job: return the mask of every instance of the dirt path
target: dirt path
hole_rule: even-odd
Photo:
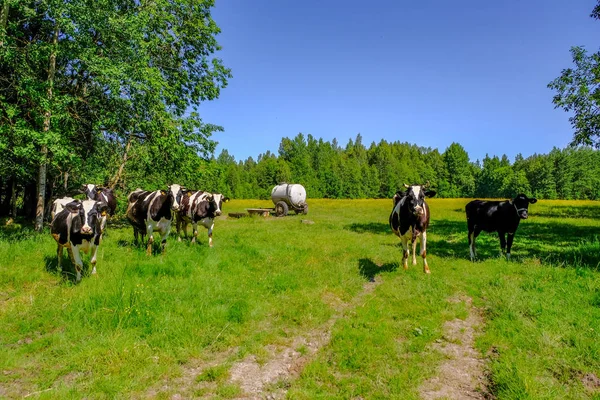
[[[432,346],[449,358],[440,366],[438,375],[423,384],[420,390],[421,397],[425,400],[440,399],[487,399],[492,398],[486,389],[487,380],[485,374],[485,364],[479,353],[474,347],[475,338],[479,329],[483,326],[483,319],[479,310],[472,306],[472,299],[467,297],[450,300],[453,301],[465,301],[469,310],[469,315],[465,320],[457,319],[446,322],[444,326],[444,339]]]
[[[336,321],[345,316],[348,312],[364,303],[375,288],[381,281],[374,280],[365,284],[362,291],[349,302],[345,303],[334,297],[326,298],[326,302],[332,305],[335,311],[334,315],[323,325],[303,335],[291,338],[285,346],[268,345],[265,349],[267,357],[261,356],[262,361],[266,358],[266,362],[260,363],[255,355],[251,355],[241,360],[233,362],[230,371],[229,383],[240,386],[242,392],[241,396],[236,396],[237,399],[279,399],[284,398],[290,383],[294,379],[300,374],[306,364],[311,361],[318,351],[329,343],[331,336],[331,330]],[[208,368],[228,363],[235,354],[238,349],[231,349],[226,352],[215,355],[211,361],[202,361],[196,360],[190,363],[184,368],[182,376],[171,382],[164,382],[145,393],[144,398],[154,398],[168,393],[177,392],[170,397],[174,400],[189,398],[210,398],[216,388],[216,384],[209,382],[198,382],[198,377]]]

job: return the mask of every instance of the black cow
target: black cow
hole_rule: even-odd
[[[413,253],[413,265],[416,265],[416,238],[420,237],[420,253],[423,259],[424,265],[424,272],[429,274],[430,272],[426,259],[426,230],[428,227],[430,219],[429,207],[425,201],[425,197],[431,197],[435,196],[436,192],[432,190],[427,190],[429,184],[423,185],[415,185],[409,186],[405,184],[406,192],[398,192],[393,196],[394,207],[389,218],[389,223],[392,230],[401,240],[403,248],[403,268],[408,270],[408,261],[409,251],[408,242],[412,243]]]
[[[498,201],[493,201],[473,200],[465,206],[468,228],[470,255],[472,261],[476,258],[475,240],[481,231],[492,232],[498,232],[500,243],[502,253],[506,253],[507,259],[510,259],[510,253],[515,233],[521,220],[528,218],[528,206],[537,202],[537,198],[529,198],[524,194],[520,194],[512,200]],[[508,240],[505,238],[508,233]]]
[[[153,232],[159,232],[161,236],[161,243],[162,251],[165,252],[166,238],[168,237],[173,219],[173,213],[179,210],[182,198],[187,191],[186,189],[177,184],[171,184],[167,190],[145,191],[138,189],[128,195],[128,206],[126,215],[133,227],[136,246],[138,242],[138,234],[141,234],[142,244],[144,240],[144,235],[148,235],[147,253],[151,255],[152,245],[154,241]]]
[[[116,197],[112,189],[102,187],[92,184],[84,184],[81,190],[86,196],[90,200],[103,201],[107,203],[109,207],[109,215],[112,216],[114,215],[117,205]],[[104,232],[106,225],[106,215],[102,220],[102,232]]]
[[[96,257],[97,249],[101,242],[101,218],[106,215],[109,209],[108,205],[104,201],[86,200],[82,201],[74,200],[63,205],[61,211],[55,213],[51,225],[51,233],[58,245],[57,249],[58,267],[62,265],[63,248],[67,248],[71,260],[76,269],[76,279],[78,283],[81,279],[81,272],[83,264],[80,254],[80,250],[91,253],[92,274],[96,274]]]
[[[212,235],[214,224],[214,218],[222,213],[221,207],[223,202],[230,201],[228,198],[219,193],[212,193],[200,191],[188,192],[188,196],[183,196],[180,209],[177,215],[177,219],[176,224],[178,240],[181,241],[179,233],[182,227],[184,236],[187,240],[187,225],[191,222],[193,226],[193,234],[192,243],[194,243],[198,234],[197,225],[199,223],[208,229],[209,246],[213,247]]]

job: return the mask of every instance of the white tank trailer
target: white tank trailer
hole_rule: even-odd
[[[275,214],[278,216],[286,216],[290,210],[294,210],[296,214],[301,214],[299,213],[308,214],[308,205],[306,202],[306,190],[301,184],[289,184],[284,182],[276,186],[272,189],[271,198],[275,206]]]

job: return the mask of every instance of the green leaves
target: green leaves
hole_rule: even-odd
[[[569,119],[575,132],[571,145],[586,145],[600,147],[600,52],[590,54],[582,47],[572,47],[571,54],[575,65],[574,69],[569,68],[563,70],[560,76],[548,84],[549,88],[554,90],[558,93],[553,97],[554,108],[561,108],[568,112],[573,114]]]
[[[127,145],[132,145],[136,166],[132,172],[146,173],[152,164],[165,163],[174,171],[183,168],[189,171],[197,166],[200,157],[207,158],[213,153],[216,145],[210,136],[223,128],[202,121],[196,110],[201,102],[217,98],[232,74],[214,54],[219,48],[215,35],[221,32],[209,14],[215,2],[208,0],[159,0],[148,2],[125,0],[40,0],[4,1],[0,14],[0,110],[0,148],[8,151],[9,165],[0,169],[2,175],[11,175],[24,165],[21,172],[26,181],[35,179],[36,163],[42,162],[38,149],[47,145],[50,178],[66,171],[76,172],[71,175],[73,184],[101,175],[108,179],[125,163],[125,177],[135,180],[136,176],[127,172]],[[56,54],[56,74],[52,81],[47,80],[50,54]],[[43,127],[47,112],[51,117],[49,130],[45,133]],[[59,33],[56,45],[51,41],[57,28]],[[99,164],[105,169],[100,173],[93,171]],[[50,83],[53,88],[51,99],[48,93]],[[164,169],[160,181],[167,180]]]

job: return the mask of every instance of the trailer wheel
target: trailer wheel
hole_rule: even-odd
[[[275,210],[276,216],[281,217],[281,216],[285,216],[288,214],[289,208],[288,210],[288,205],[284,202],[283,201],[279,201],[276,205]]]

